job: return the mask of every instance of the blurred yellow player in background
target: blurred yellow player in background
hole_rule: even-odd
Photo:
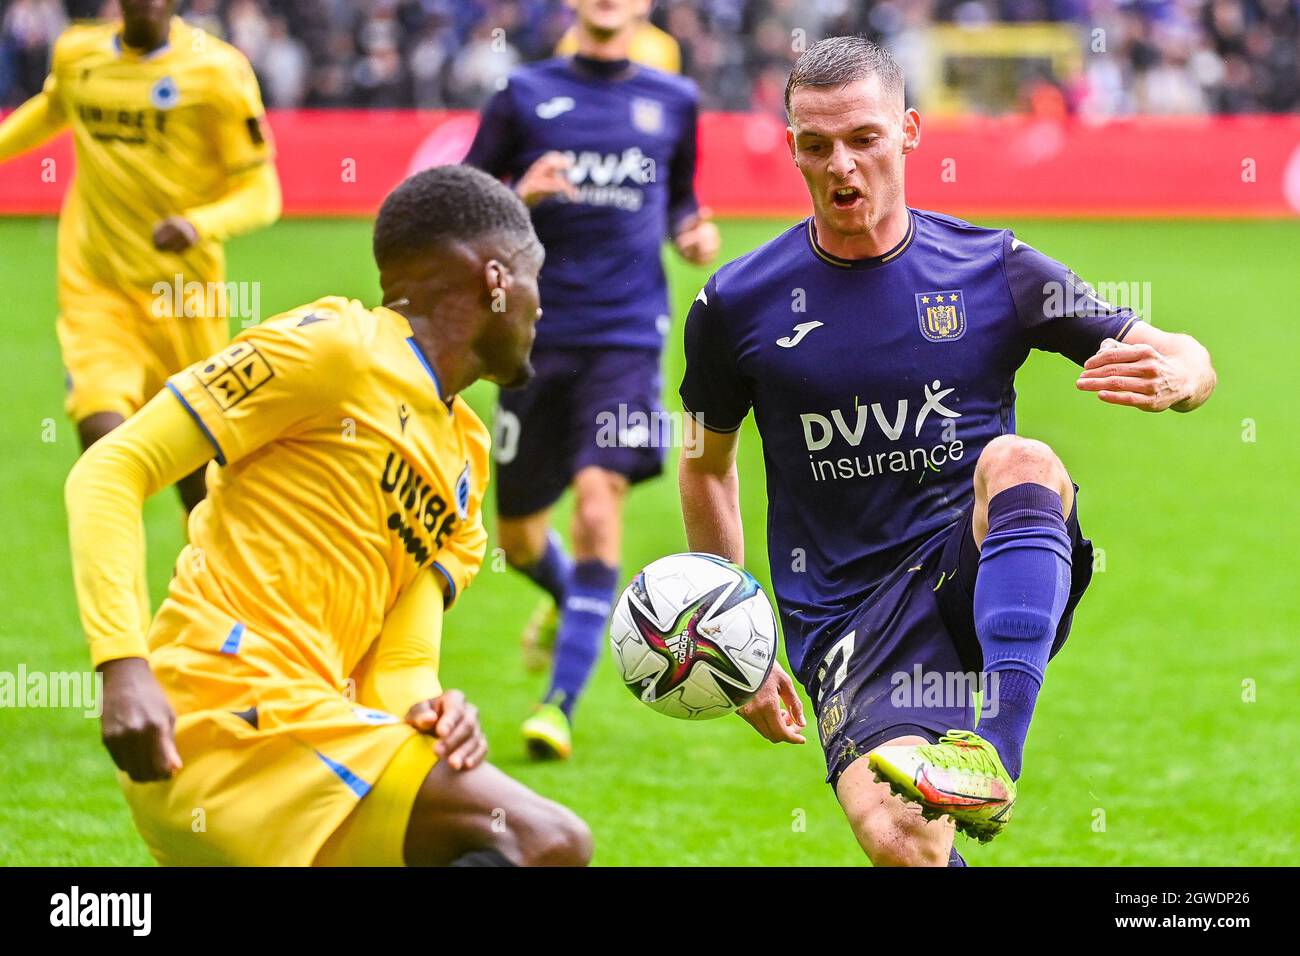
[[[629,46],[627,56],[630,61],[676,75],[681,73],[681,48],[676,39],[670,34],[654,25],[647,19],[651,3],[647,0],[641,0],[643,8],[639,14],[641,21],[636,29]],[[556,45],[554,56],[571,56],[579,51],[578,28],[576,24],[569,28]]]
[[[590,835],[583,821],[483,762],[486,749],[475,711],[458,691],[443,691],[438,675],[442,613],[477,574],[487,542],[480,508],[489,473],[489,433],[458,393],[482,377],[511,388],[530,378],[542,251],[523,203],[499,181],[460,165],[427,170],[399,185],[381,207],[373,241],[385,303],[373,309],[343,298],[324,298],[245,331],[225,350],[169,378],[165,390],[83,456],[69,477],[66,496],[77,594],[95,665],[104,673],[102,730],[139,830],[161,863],[269,865],[344,864],[584,864],[590,855]],[[147,496],[212,459],[210,495],[190,515],[190,539],[153,625],[138,604],[141,509]]]
[[[72,27],[57,40],[44,89],[0,124],[0,162],[38,146],[68,126],[73,134],[78,169],[60,217],[58,244],[59,339],[69,383],[66,407],[86,448],[131,415],[175,372],[221,348],[228,340],[228,291],[222,240],[274,222],[280,211],[280,191],[258,86],[247,59],[234,48],[173,16],[176,0],[121,0],[122,22]],[[181,498],[189,509],[203,497],[202,474],[181,479]]]

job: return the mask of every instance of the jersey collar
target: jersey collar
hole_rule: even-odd
[[[399,325],[399,329],[407,344],[432,383],[437,397],[447,409],[449,415],[453,413],[455,397],[444,398],[442,386],[439,377],[417,342],[406,317],[399,312],[386,306],[380,306],[379,309],[393,317]]]
[[[604,82],[618,82],[629,78],[639,70],[636,65],[626,58],[618,60],[600,60],[575,53],[570,59],[571,67],[573,71],[586,79]]]
[[[810,216],[806,221],[805,234],[810,248],[817,257],[832,266],[843,269],[870,269],[886,264],[901,255],[910,245],[915,237],[916,225],[912,211],[908,208],[908,222],[904,237],[891,249],[879,256],[857,259],[848,259],[833,255],[820,246],[816,236],[814,218]]]

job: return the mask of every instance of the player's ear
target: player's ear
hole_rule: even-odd
[[[919,147],[920,137],[920,117],[918,111],[913,108],[905,109],[902,120],[903,124],[903,152],[908,153]]]
[[[793,161],[797,164],[795,145],[795,134],[793,128],[787,125],[785,138]]]
[[[490,295],[499,290],[506,291],[513,283],[513,275],[507,265],[496,259],[489,259],[484,265],[484,278],[486,287]]]
[[[489,259],[484,265],[484,275],[485,289],[491,310],[498,313],[505,312],[508,292],[514,283],[514,277],[508,266],[496,259]]]

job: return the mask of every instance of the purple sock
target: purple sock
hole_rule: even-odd
[[[569,718],[599,655],[619,576],[619,569],[597,560],[575,562],[564,599],[559,629],[557,636],[551,685],[546,695],[545,702],[557,704]]]
[[[948,865],[949,868],[960,867],[967,867],[967,863],[954,846],[950,851],[950,855]]]
[[[988,533],[982,546],[974,598],[974,616],[986,674],[997,673],[996,701],[985,703],[992,714],[980,721],[977,732],[995,746],[1009,774],[1016,780],[1021,772],[1024,743],[1057,629],[1068,598],[1071,579],[1071,541],[1065,522],[1061,498],[1055,491],[1035,483],[1023,483],[1002,491],[989,501]]]
[[[530,567],[518,569],[552,597],[558,606],[563,606],[564,594],[575,563],[564,550],[558,534],[552,530],[548,535],[546,548],[541,558]]]

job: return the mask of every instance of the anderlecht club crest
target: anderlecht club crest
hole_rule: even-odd
[[[920,293],[915,296],[920,331],[927,340],[938,342],[951,341],[960,339],[966,331],[966,318],[962,291],[960,289]]]

